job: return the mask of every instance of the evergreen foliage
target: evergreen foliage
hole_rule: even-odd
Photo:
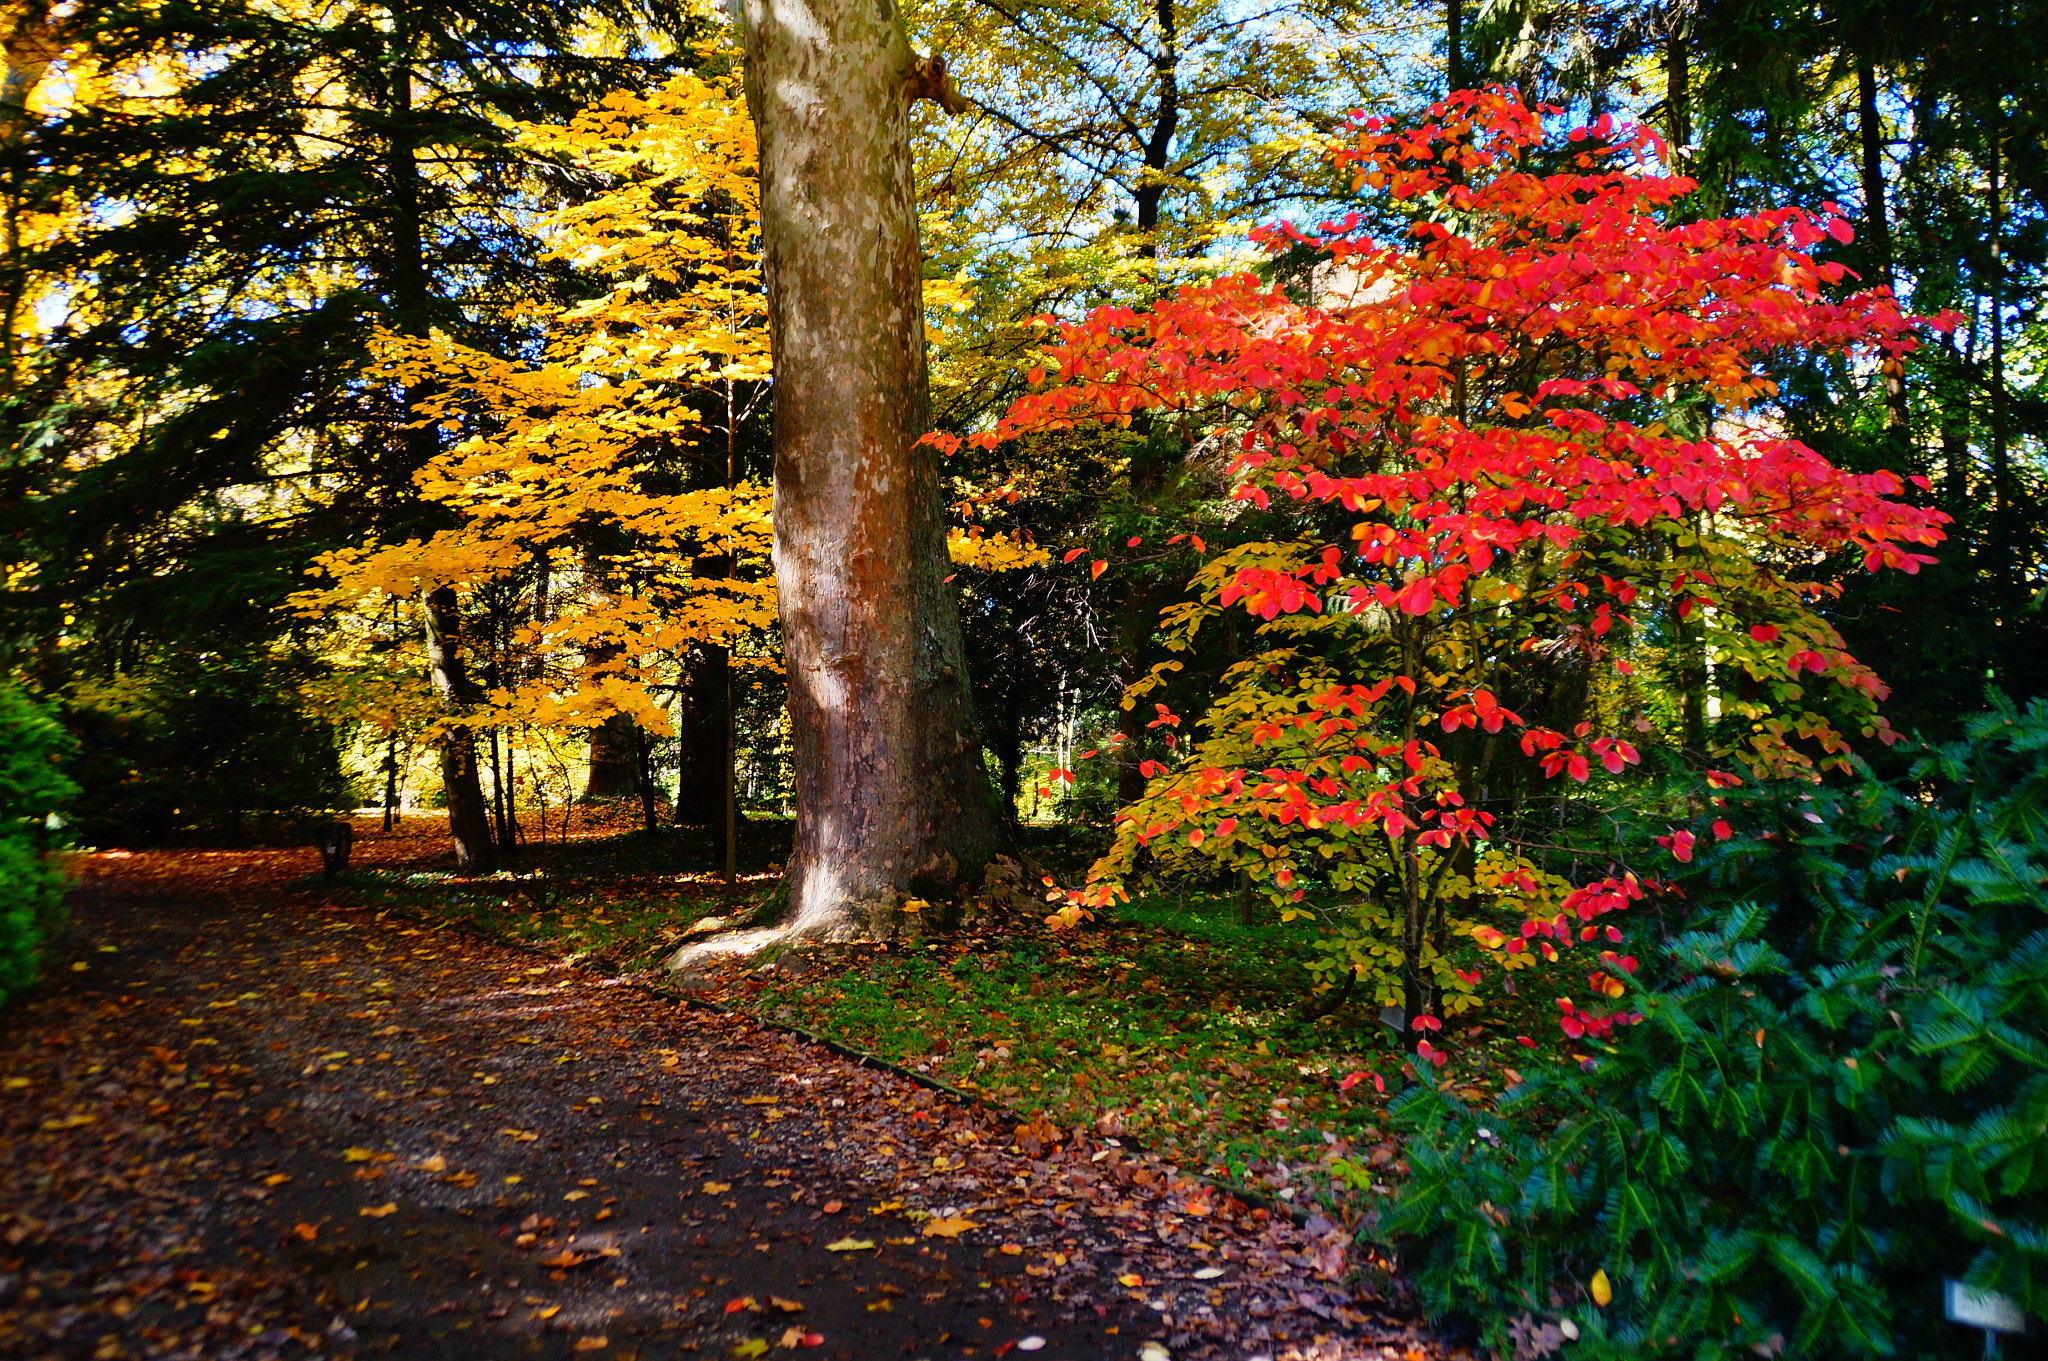
[[[76,789],[56,765],[70,744],[66,733],[44,709],[13,685],[0,685],[0,1004],[32,984],[36,978],[40,947],[61,922],[62,876],[44,854],[50,838],[46,819],[66,808]]]
[[[2048,1318],[2048,805],[2048,702],[2005,704],[1969,723],[1964,740],[1925,750],[1906,780],[1824,788],[1772,787],[1729,800],[1683,885],[1691,917],[1643,958],[1626,1002],[1643,1020],[1531,1074],[1489,1113],[1423,1083],[1396,1103],[1414,1174],[1377,1231],[1398,1249],[1433,1311],[1478,1321],[1490,1341],[1523,1355],[1560,1340],[1564,1320],[1579,1332],[1573,1357],[1964,1355],[1981,1341],[1941,1321],[1944,1276],[2009,1295],[2036,1321]]]

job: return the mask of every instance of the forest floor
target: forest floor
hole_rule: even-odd
[[[940,1093],[745,1016],[663,996],[628,977],[500,944],[320,887],[310,849],[115,851],[77,857],[72,926],[52,954],[47,984],[7,1012],[0,1038],[0,1143],[9,1153],[0,1218],[0,1354],[40,1358],[480,1357],[883,1357],[1250,1358],[1417,1360],[1453,1355],[1398,1304],[1352,1279],[1335,1223],[1251,1207],[1152,1154]],[[436,879],[441,842],[359,833],[357,866]]]

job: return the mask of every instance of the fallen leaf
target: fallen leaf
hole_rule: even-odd
[[[800,1345],[805,1330],[800,1326],[792,1326],[783,1333],[778,1341],[778,1346],[784,1348],[794,1348]]]
[[[1219,1278],[1226,1274],[1222,1268],[1212,1267],[1205,1267],[1193,1273],[1193,1278],[1197,1280],[1211,1280]]]
[[[1596,1270],[1589,1284],[1590,1294],[1596,1305],[1604,1307],[1611,1303],[1613,1296],[1611,1283],[1604,1270]]]
[[[753,1358],[761,1356],[768,1350],[768,1345],[765,1340],[757,1339],[751,1339],[734,1345],[734,1355],[741,1358]]]
[[[999,1250],[1003,1255],[1014,1256],[1022,1255],[1024,1251],[1022,1246],[1013,1242],[1007,1242],[1002,1244]]]
[[[1139,1354],[1139,1361],[1172,1361],[1171,1352],[1163,1345],[1155,1341],[1148,1341],[1142,1344]]]
[[[887,1298],[867,1304],[865,1309],[869,1312],[893,1312],[893,1303]]]
[[[552,1318],[561,1311],[561,1305],[551,1305],[535,1312],[534,1318],[539,1321],[544,1321]]]
[[[564,1194],[563,1199],[566,1201],[578,1201],[589,1197],[589,1192],[581,1190],[574,1190]]]
[[[537,1259],[540,1265],[558,1269],[572,1268],[592,1259],[591,1255],[565,1249],[557,1253]]]
[[[779,1096],[773,1095],[758,1095],[742,1098],[741,1105],[758,1105],[775,1104],[779,1102]]]
[[[292,1180],[289,1174],[277,1173],[266,1176],[262,1180],[263,1185],[267,1187],[274,1187],[285,1184]]]
[[[605,1349],[608,1345],[608,1337],[601,1335],[580,1337],[574,1345],[573,1350],[577,1352],[587,1352]]]
[[[506,1128],[499,1131],[501,1135],[508,1136],[519,1142],[535,1142],[539,1137],[537,1132],[522,1130],[514,1128]]]
[[[948,1216],[943,1218],[934,1218],[925,1223],[923,1229],[924,1236],[935,1236],[954,1239],[966,1230],[978,1227],[978,1223],[964,1217]]]
[[[804,1307],[801,1303],[772,1295],[768,1298],[770,1305],[780,1311],[787,1313],[803,1312]]]
[[[1047,1344],[1043,1336],[1031,1335],[1018,1340],[1015,1347],[1020,1351],[1037,1351],[1043,1349]]]
[[[731,1184],[714,1181],[707,1181],[701,1188],[704,1193],[713,1195],[725,1193],[731,1189]]]
[[[445,1171],[447,1166],[445,1158],[435,1155],[419,1163],[417,1169],[432,1172],[438,1172]]]
[[[317,1225],[306,1222],[298,1222],[287,1233],[306,1242],[314,1241],[318,1233]]]
[[[378,1218],[386,1217],[396,1212],[397,1208],[396,1202],[389,1202],[381,1206],[360,1208],[359,1216]]]
[[[1127,1273],[1118,1277],[1118,1283],[1128,1288],[1140,1288],[1144,1283],[1142,1276],[1136,1273]]]
[[[856,1251],[873,1249],[876,1245],[873,1240],[858,1239],[847,1237],[826,1245],[826,1251],[839,1252]]]
[[[350,1163],[363,1163],[372,1161],[376,1156],[375,1150],[364,1148],[351,1147],[344,1150],[342,1154],[343,1161]]]
[[[844,1208],[843,1202],[836,1200],[831,1200],[824,1203],[821,1209],[824,1214],[830,1215],[840,1213]]]
[[[759,1305],[753,1296],[746,1296],[730,1300],[725,1307],[724,1313],[728,1315],[745,1310],[759,1311]]]
[[[73,1113],[63,1117],[44,1120],[39,1127],[47,1132],[62,1131],[93,1123],[97,1120],[97,1116],[89,1113]]]

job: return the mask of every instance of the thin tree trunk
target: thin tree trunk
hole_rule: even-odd
[[[1456,91],[1467,87],[1467,77],[1464,61],[1463,0],[1445,0],[1445,34],[1446,38],[1447,92]]]
[[[905,899],[952,899],[971,889],[1004,842],[987,796],[956,601],[949,586],[938,474],[930,448],[916,443],[930,426],[919,248],[908,138],[908,99],[944,84],[914,56],[893,0],[821,0],[808,6],[736,0],[745,34],[747,92],[760,140],[764,258],[774,362],[775,564],[787,664],[796,825],[787,878],[792,932],[827,938],[896,933]]]
[[[385,779],[382,831],[388,835],[395,829],[398,801],[398,762],[397,757],[398,737],[394,734],[387,740],[387,751],[383,767]]]
[[[0,40],[5,59],[4,83],[0,85],[0,186],[5,201],[0,206],[0,230],[5,230],[0,265],[0,324],[0,393],[12,393],[18,381],[21,314],[28,295],[28,273],[22,255],[21,228],[31,171],[24,154],[30,120],[28,101],[56,58],[61,40],[49,17],[49,3],[18,5]]]
[[[1877,104],[1877,87],[1874,66],[1867,57],[1857,57],[1858,112],[1862,190],[1864,202],[1863,232],[1872,272],[1865,284],[1895,289],[1891,235],[1883,170],[1883,131]],[[1908,410],[1902,375],[1886,372],[1881,379],[1885,397],[1887,429],[1903,433],[1908,427]]]
[[[1666,7],[1665,62],[1666,86],[1666,132],[1668,163],[1675,173],[1686,174],[1691,162],[1692,121],[1689,60],[1687,45],[1687,20],[1676,0]]]

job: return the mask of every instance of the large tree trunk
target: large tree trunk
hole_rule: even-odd
[[[774,359],[775,563],[786,657],[797,821],[786,881],[791,933],[828,939],[895,932],[905,899],[956,899],[1003,845],[986,792],[956,602],[949,587],[938,475],[930,448],[916,444],[929,422],[919,250],[906,113],[913,93],[941,85],[912,52],[893,0],[819,0],[803,7],[776,0],[734,0],[745,34],[747,92],[760,140],[764,258]]]
[[[636,720],[630,715],[616,712],[589,730],[589,771],[583,796],[585,800],[613,799],[631,795],[640,788],[640,738]]]

